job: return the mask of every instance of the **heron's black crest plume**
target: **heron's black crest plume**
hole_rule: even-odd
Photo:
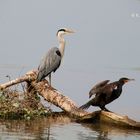
[[[60,31],[66,32],[66,30],[64,29],[59,29],[57,32],[57,36]]]

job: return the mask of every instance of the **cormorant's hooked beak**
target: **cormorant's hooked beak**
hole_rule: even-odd
[[[131,81],[135,81],[135,79],[128,79],[124,81],[126,83]]]
[[[91,98],[93,94],[92,92],[89,92],[89,98]]]

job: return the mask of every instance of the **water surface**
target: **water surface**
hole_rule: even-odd
[[[82,124],[71,122],[69,118],[65,117],[60,117],[54,118],[51,117],[47,118],[40,118],[33,120],[28,121],[18,120],[12,120],[8,121],[8,120],[5,121],[1,120],[0,123],[0,139],[3,140],[119,140],[139,140],[140,138],[140,132],[132,130],[130,130],[122,129],[105,125],[97,124],[96,125],[92,124],[85,124],[87,123]]]

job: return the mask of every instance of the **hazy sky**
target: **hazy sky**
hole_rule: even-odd
[[[86,100],[88,100],[87,93],[95,82],[107,79],[116,80],[122,76],[126,76],[136,78],[138,82],[127,85],[128,90],[126,89],[127,92],[134,91],[136,95],[134,107],[139,107],[137,99],[140,95],[138,95],[140,80],[139,72],[137,70],[133,72],[125,69],[140,67],[139,55],[140,49],[140,0],[69,0],[71,1],[62,0],[0,0],[0,49],[1,47],[0,56],[0,80],[3,81],[5,75],[9,74],[16,78],[19,74],[23,74],[29,70],[37,68],[41,58],[50,47],[58,46],[56,35],[57,30],[60,28],[65,27],[73,29],[77,33],[65,37],[67,43],[63,63],[60,69],[55,74],[53,77],[53,84],[60,90],[72,98],[80,104]],[[130,95],[129,99],[133,98],[132,93],[125,93]],[[121,103],[127,97],[125,96],[120,99]],[[126,106],[130,103],[126,100]],[[116,102],[116,108],[114,107],[117,111],[117,103]],[[123,111],[125,110],[125,106]]]
[[[38,62],[44,51],[46,51],[52,46],[57,46],[56,36],[56,32],[59,28],[64,27],[73,28],[76,32],[76,34],[66,38],[67,42],[66,58],[65,56],[67,65],[80,65],[83,69],[83,65],[89,65],[92,63],[96,65],[113,66],[133,67],[134,66],[136,67],[140,65],[140,61],[138,61],[139,56],[140,44],[140,26],[139,28],[140,21],[140,1],[136,0],[105,0],[90,0],[86,1],[76,0],[67,1],[63,0],[53,0],[49,1],[43,0],[0,0],[0,45],[2,49],[0,52],[1,59],[0,60],[0,64],[4,63],[11,64],[17,64],[31,66],[36,66]],[[139,17],[133,17],[132,14],[138,14]],[[7,61],[3,62],[4,58],[8,58]]]

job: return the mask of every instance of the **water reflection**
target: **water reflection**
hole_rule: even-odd
[[[66,116],[60,116],[56,117],[52,116],[54,117],[38,118],[37,119],[28,121],[24,120],[0,120],[0,139],[3,140],[53,140],[101,140],[110,140],[115,138],[120,140],[125,138],[130,139],[140,139],[140,132],[136,131],[130,130],[121,129],[105,125],[95,124],[96,125],[90,124],[80,124],[73,122]]]
[[[66,124],[70,122],[70,119],[67,117],[64,118],[60,116],[61,117],[56,117],[40,118],[33,120],[28,120],[30,121],[24,120],[0,120],[0,139],[4,140],[11,139],[15,140],[16,139],[22,139],[27,140],[25,139],[42,140],[48,140],[53,139],[53,134],[51,132],[51,127],[53,127],[53,125],[57,125],[57,124],[61,125]]]
[[[126,139],[133,139],[135,140],[140,138],[140,131],[133,130],[120,128],[109,125],[99,124],[87,124],[85,123],[80,125],[84,126],[82,127],[89,128],[93,133],[94,131],[98,133],[97,134],[96,140],[110,140],[115,138],[120,139],[120,140],[125,138]],[[84,138],[86,139],[82,138],[85,140],[90,140],[91,138],[89,137]]]
[[[87,129],[88,128],[90,133],[88,134],[90,135],[84,135],[80,133],[79,135],[79,139],[82,140],[94,140],[92,139],[97,140],[112,140],[107,136],[109,135],[109,131],[105,130],[101,130],[99,127],[99,123],[98,125],[96,124],[97,125],[89,124],[83,124],[81,125]]]

